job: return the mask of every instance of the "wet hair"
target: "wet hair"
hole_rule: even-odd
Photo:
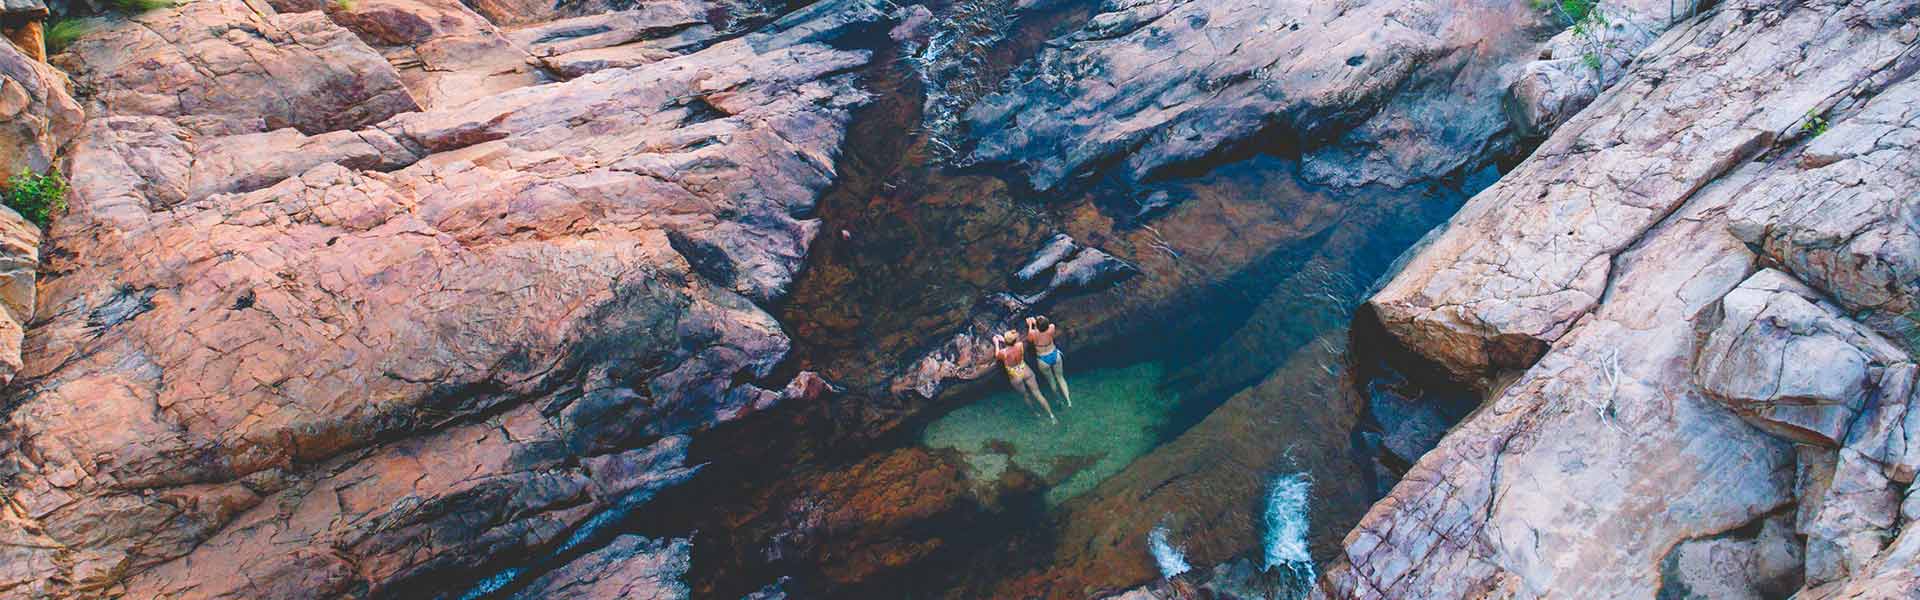
[[[1036,316],[1034,326],[1036,330],[1045,332],[1051,325],[1051,323],[1047,317],[1043,316]]]

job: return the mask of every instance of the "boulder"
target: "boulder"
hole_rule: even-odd
[[[457,104],[517,88],[551,81],[537,60],[520,46],[511,42],[491,23],[459,0],[336,0],[325,6],[326,15],[334,22],[352,31],[392,64],[412,97],[424,108],[429,109]]]
[[[1603,3],[1592,3],[1589,9],[1598,13],[1597,19],[1566,29],[1549,40],[1539,59],[1523,66],[1521,75],[1507,88],[1506,109],[1516,133],[1524,138],[1540,139],[1594,100],[1604,88],[1611,86],[1624,76],[1635,57],[1669,26],[1691,15],[1668,13],[1689,8],[1674,3],[1645,0],[1616,0]],[[1563,20],[1568,16],[1555,12],[1556,18]]]
[[[614,598],[636,600],[684,600],[690,597],[690,591],[681,579],[691,565],[692,544],[690,539],[652,539],[635,535],[621,535],[609,544],[538,578],[512,596],[512,600],[594,600]]]
[[[1778,271],[1764,269],[1741,284],[1721,300],[1721,320],[1711,328],[1694,366],[1698,385],[1707,393],[1762,428],[1792,440],[1838,448],[1845,441],[1848,430],[1884,384],[1881,380],[1890,368],[1909,362],[1906,353],[1841,315],[1814,290]]]
[[[0,181],[24,171],[44,173],[53,166],[60,151],[78,134],[84,115],[78,103],[69,95],[67,77],[59,71],[28,57],[11,44],[0,42]]]

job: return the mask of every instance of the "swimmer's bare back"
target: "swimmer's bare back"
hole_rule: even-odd
[[[1058,332],[1057,324],[1049,323],[1043,329],[1036,326],[1036,318],[1029,316],[1026,320],[1027,326],[1027,340],[1031,342],[1035,349],[1036,354],[1045,354],[1052,351],[1055,338]]]
[[[1024,365],[1025,355],[1025,343],[1016,341],[1012,343],[1004,345],[996,351],[997,358],[1001,361],[1004,367],[1011,368]]]

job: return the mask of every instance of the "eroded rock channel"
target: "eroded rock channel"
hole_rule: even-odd
[[[5,221],[0,366],[11,373],[0,421],[0,598],[1036,598],[1909,597],[1917,590],[1915,388],[1920,4],[1909,0],[1693,4],[1603,1],[1598,21],[1519,1],[1073,0],[527,2],[197,0],[144,11],[54,6],[80,32],[43,65],[0,43],[7,165],[69,174],[68,205],[47,228]],[[989,338],[1039,313],[1059,321],[1075,402],[1050,426],[1009,392]]]

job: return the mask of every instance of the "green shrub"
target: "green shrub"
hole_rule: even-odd
[[[1817,137],[1828,131],[1830,125],[1827,119],[1813,110],[1809,110],[1803,123],[1801,132],[1809,134],[1810,137]]]
[[[152,10],[171,7],[176,4],[171,0],[108,0],[108,4],[114,9],[131,14],[136,14]]]
[[[67,181],[56,167],[44,175],[35,174],[26,169],[8,179],[1,198],[4,204],[43,229],[49,225],[53,216],[66,208]]]
[[[80,37],[93,30],[95,25],[83,19],[62,19],[54,22],[45,29],[44,40],[48,54],[56,54],[62,51]]]

